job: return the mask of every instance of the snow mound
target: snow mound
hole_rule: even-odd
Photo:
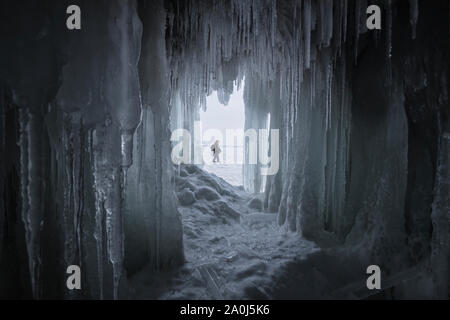
[[[226,201],[220,200],[215,202],[215,205],[214,210],[218,216],[225,216],[229,218],[234,220],[238,220],[240,219],[240,215],[237,211],[230,207],[230,206]]]
[[[262,204],[262,200],[260,198],[256,197],[253,197],[248,203],[248,207],[252,209],[255,209],[259,211],[262,211],[263,206]]]
[[[179,202],[181,205],[186,206],[193,204],[196,200],[195,196],[193,192],[187,188],[186,188],[182,191],[178,193],[177,194],[177,195]]]
[[[176,185],[180,186],[187,182],[199,187],[201,186],[208,187],[212,189],[220,195],[235,198],[242,196],[242,191],[214,174],[207,172],[195,165],[181,165],[175,168],[179,173],[176,179]]]
[[[315,243],[306,240],[297,233],[293,233],[279,227],[276,214],[262,212],[262,203],[259,196],[246,193],[240,188],[232,186],[222,179],[195,166],[181,166],[175,178],[177,193],[180,205],[178,209],[182,217],[184,250],[186,262],[182,268],[164,273],[146,269],[135,275],[131,280],[134,291],[134,297],[139,299],[298,299],[327,298],[350,281],[358,281],[362,283],[360,278],[365,276],[356,258],[345,260],[344,253],[331,250],[320,250]]]
[[[197,199],[205,199],[209,201],[212,201],[220,199],[220,196],[216,191],[209,187],[203,187],[199,189],[198,189],[195,194]]]
[[[286,291],[280,281],[285,281],[285,272],[291,272],[290,266],[296,261],[306,259],[310,254],[319,251],[315,244],[302,238],[298,234],[288,232],[278,226],[276,214],[262,213],[257,203],[258,196],[248,194],[241,189],[231,185],[222,179],[195,166],[181,166],[175,179],[177,194],[180,202],[179,211],[182,217],[184,250],[186,262],[184,266],[178,270],[166,273],[144,270],[130,279],[134,289],[134,297],[144,299],[266,299],[283,295]],[[192,200],[191,193],[194,193],[195,201],[189,205],[185,204]],[[251,202],[256,209],[248,207]]]

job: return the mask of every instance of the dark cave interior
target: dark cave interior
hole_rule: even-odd
[[[297,0],[293,1],[189,0],[8,1],[0,2],[0,155],[0,298],[68,299],[133,298],[144,271],[148,287],[165,289],[161,274],[169,278],[180,272],[190,279],[195,268],[201,276],[192,286],[210,288],[198,296],[187,288],[175,298],[325,298],[330,291],[338,298],[347,298],[346,286],[366,276],[365,266],[377,264],[391,277],[413,268],[415,275],[392,285],[391,298],[448,298],[449,279],[450,155],[449,85],[450,41],[450,2],[446,0],[370,0],[382,9],[382,30],[368,30],[366,24],[368,0]],[[237,189],[189,164],[175,170],[171,160],[171,128],[180,123],[191,131],[207,96],[216,90],[220,101],[227,103],[235,84],[244,80],[245,128],[266,129],[268,112],[271,116],[270,127],[280,131],[280,165],[277,174],[268,177],[254,217],[248,209],[254,190],[261,190],[260,165],[245,166],[244,190]],[[274,223],[264,229],[266,262],[251,260],[246,270],[227,277],[228,268],[215,273],[203,266],[192,267],[191,262],[223,247],[205,247],[195,254],[196,239],[186,234],[196,222],[231,234],[236,218],[242,224],[266,220]],[[67,265],[81,266],[83,291],[66,290]],[[66,7],[76,3],[82,10],[82,30],[66,29]],[[227,246],[239,253],[257,251],[258,243],[249,241],[245,249],[233,245],[247,238],[229,237]],[[196,221],[196,212],[188,208],[226,216],[217,220]],[[215,289],[215,277],[235,280],[237,288]],[[259,273],[270,279],[268,283],[245,281]],[[277,258],[275,253],[282,245],[293,259]],[[196,203],[183,204],[182,195],[193,193]],[[143,298],[169,297],[156,290]],[[222,257],[234,266],[231,251]],[[274,235],[273,225],[288,235]],[[311,278],[306,289],[297,286]]]

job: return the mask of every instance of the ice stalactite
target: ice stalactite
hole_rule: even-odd
[[[267,179],[264,192],[265,193],[264,206],[265,210],[277,213],[281,197],[282,184],[283,178],[282,174],[275,174],[277,175],[267,176]],[[281,103],[279,85],[279,79],[277,79],[269,92],[266,93],[268,99],[267,110],[270,116],[270,121],[268,129],[277,129],[283,131],[281,127],[282,121],[282,115],[277,110],[281,107]],[[279,150],[281,155],[285,154],[286,144],[285,136],[282,135],[279,139],[279,141],[270,141],[269,147],[271,152],[274,144],[279,143]],[[279,164],[279,172],[283,172],[283,167],[285,162],[284,159],[280,159]]]
[[[7,90],[13,104],[20,107],[20,115],[16,120],[20,128],[18,142],[20,146],[20,194],[21,212],[28,255],[30,285],[33,297],[38,298],[59,294],[68,298],[92,297],[99,298],[120,298],[120,286],[124,283],[124,235],[123,218],[126,169],[132,166],[133,135],[141,119],[140,85],[137,66],[141,50],[140,45],[142,28],[135,1],[100,1],[84,3],[84,9],[91,14],[84,16],[82,30],[72,33],[59,25],[65,25],[62,2],[44,9],[32,3],[26,3],[28,10],[11,3],[5,3],[5,11],[14,14],[9,18],[2,19],[2,23],[14,23],[16,30],[3,39],[11,50],[2,61],[1,83]],[[82,292],[60,292],[65,278],[65,269],[72,264],[82,267],[82,286],[87,289]],[[33,24],[25,23],[33,11],[39,18]],[[49,243],[51,231],[60,242]],[[48,285],[52,273],[61,274]]]
[[[48,106],[49,98],[54,96],[57,85],[57,75],[62,63],[57,57],[64,45],[60,38],[60,32],[48,32],[60,21],[46,19],[47,12],[40,5],[30,2],[20,4],[2,3],[0,29],[14,31],[1,34],[2,47],[9,47],[0,54],[0,80],[3,96],[0,101],[8,100],[8,104],[1,104],[2,114],[10,114],[11,123],[9,132],[2,132],[4,144],[17,143],[18,148],[2,154],[2,162],[7,163],[16,162],[2,173],[1,184],[3,185],[2,190],[9,190],[2,195],[9,194],[8,202],[15,205],[5,208],[7,220],[0,228],[6,227],[13,231],[13,221],[21,221],[17,226],[17,231],[9,238],[5,239],[9,248],[16,246],[25,252],[13,252],[9,257],[17,260],[17,278],[6,277],[2,279],[2,287],[12,289],[10,282],[16,280],[22,282],[27,291],[27,297],[41,298],[43,294],[43,267],[46,262],[42,253],[47,244],[42,241],[42,232],[47,226],[44,220],[46,206],[43,205],[50,187],[42,182],[47,178],[46,166],[48,159],[46,144],[47,140],[43,114]],[[17,176],[19,180],[17,190],[11,189],[14,185],[7,180]],[[29,23],[29,17],[22,12],[35,12],[34,23]],[[48,14],[52,14],[60,10],[60,5],[55,5]],[[50,68],[42,61],[52,60],[54,65]],[[0,261],[6,258],[3,250],[0,254]],[[54,46],[62,46],[55,50]],[[18,112],[10,112],[16,108]],[[27,264],[26,269],[21,264]]]
[[[124,173],[132,164],[132,136],[140,120],[141,113],[139,80],[137,74],[137,62],[139,58],[141,27],[137,14],[135,2],[126,3],[118,1],[108,4],[108,12],[102,20],[87,19],[85,25],[95,27],[96,33],[89,35],[98,41],[94,44],[84,37],[74,38],[70,44],[71,52],[65,71],[62,85],[57,96],[58,106],[68,112],[79,114],[86,129],[81,135],[91,136],[92,167],[95,201],[94,229],[93,236],[97,243],[96,248],[98,279],[100,284],[98,293],[100,298],[104,298],[105,254],[112,267],[112,276],[113,298],[118,298],[119,282],[123,273],[124,245],[123,218],[123,203]],[[102,3],[92,6],[91,10],[102,10]],[[99,105],[92,113],[91,110],[94,105]],[[71,188],[72,183],[68,183],[67,188]],[[101,43],[101,50],[97,48]],[[85,80],[78,82],[80,78]]]
[[[142,159],[128,169],[125,196],[127,205],[125,227],[128,231],[135,227],[145,229],[142,235],[130,235],[126,243],[127,248],[134,248],[126,253],[126,263],[130,272],[136,271],[146,263],[153,269],[158,270],[173,267],[182,263],[184,259],[183,252],[181,221],[172,188],[172,170],[170,136],[170,113],[169,102],[176,103],[184,103],[183,97],[169,96],[170,82],[165,42],[166,12],[161,1],[139,3],[138,12],[143,25],[142,46],[138,69],[142,100],[143,116],[135,138],[136,142],[133,148],[133,158]],[[177,121],[184,122],[183,115]],[[181,111],[183,106],[179,105],[177,109]]]
[[[327,47],[331,44],[331,40],[333,35],[333,1],[327,0],[329,1],[320,1],[320,10],[321,21],[320,25],[322,29],[322,39],[321,41],[323,46]]]
[[[305,60],[305,69],[309,69],[311,64],[311,34],[312,28],[311,23],[311,12],[312,8],[311,0],[305,0],[304,3],[303,15],[303,19],[302,20],[304,25],[303,26],[304,37],[305,41],[304,46],[305,56],[304,54]]]
[[[106,199],[111,202],[109,211],[107,206],[107,218],[106,222],[108,241],[108,250],[109,258],[113,266],[114,288],[114,298],[118,299],[119,282],[123,272],[124,248],[123,213],[124,203],[123,205],[126,171],[132,164],[132,136],[141,119],[141,102],[140,87],[137,67],[141,50],[142,25],[137,13],[137,2],[128,3],[119,1],[110,6],[111,10],[116,16],[111,21],[108,29],[113,45],[112,51],[118,55],[111,54],[107,68],[111,75],[106,82],[106,101],[110,107],[112,116],[117,118],[120,130],[121,161],[120,166],[116,166],[111,174],[114,182],[114,187],[112,195]]]
[[[94,221],[95,225],[94,230],[93,237],[95,240],[96,247],[97,265],[97,273],[99,290],[98,295],[99,299],[103,299],[104,295],[104,288],[103,283],[104,281],[103,270],[103,216],[102,212],[103,206],[103,199],[104,197],[100,188],[100,181],[98,181],[98,176],[94,175],[93,188],[94,193],[95,191],[95,212]],[[93,135],[91,132],[89,135],[89,151],[93,158],[93,166],[92,168],[93,172],[98,172],[97,164],[98,164],[94,151],[94,140]]]
[[[97,241],[98,259],[99,281],[102,282],[104,278],[103,270],[106,270],[103,254],[106,254],[108,259],[112,266],[113,297],[118,298],[118,282],[122,273],[123,255],[122,208],[121,190],[122,182],[120,165],[120,161],[117,156],[114,163],[110,163],[113,159],[112,154],[120,155],[120,144],[113,143],[116,139],[120,139],[120,134],[114,130],[111,122],[106,124],[103,128],[96,128],[93,132],[94,169],[93,173],[96,191],[96,225],[94,235]],[[106,252],[102,249],[106,247]],[[100,292],[103,293],[102,287]],[[105,241],[107,245],[104,246]]]
[[[354,52],[355,63],[357,63],[358,53],[358,48],[360,32],[360,28],[361,12],[361,5],[359,1],[356,1],[355,7],[356,5],[355,24],[355,38],[356,36]]]
[[[388,66],[387,79],[388,83],[391,83],[392,79],[392,65],[391,63],[393,46],[392,41],[392,35],[393,29],[392,31],[393,19],[393,13],[392,0],[388,0],[388,3],[386,23],[387,51],[387,58]]]
[[[410,251],[410,259],[414,261],[422,260],[431,253],[430,266],[433,291],[433,298],[447,299],[447,290],[444,285],[448,282],[448,272],[442,272],[448,269],[448,229],[444,221],[448,221],[448,205],[449,197],[447,180],[448,167],[442,163],[448,163],[448,134],[449,130],[448,105],[449,101],[448,97],[449,87],[447,76],[449,65],[442,61],[448,61],[448,52],[437,52],[435,48],[448,48],[449,44],[447,37],[441,34],[434,36],[427,32],[440,22],[447,21],[443,17],[439,18],[439,13],[448,7],[448,3],[437,3],[433,8],[421,6],[420,22],[414,43],[410,48],[402,70],[406,89],[406,101],[405,105],[410,123],[409,162],[408,174],[409,179],[406,210],[405,210]],[[434,72],[429,70],[440,70]]]
[[[448,132],[442,135],[440,139],[438,165],[435,186],[435,198],[433,203],[431,216],[433,225],[432,247],[431,260],[431,266],[433,271],[432,278],[436,289],[434,292],[434,298],[439,299],[448,299],[449,269],[449,256],[450,240],[448,226],[450,219],[450,170],[448,164],[450,161],[450,133]]]
[[[287,109],[291,140],[294,133],[294,127],[300,113],[299,106],[299,97],[302,93],[301,87],[304,80],[304,72],[310,69],[319,51],[328,47],[339,55],[348,37],[348,13],[350,5],[355,13],[355,60],[358,56],[358,40],[361,35],[366,33],[366,15],[367,1],[359,1],[350,4],[345,0],[338,6],[330,1],[313,2],[308,0],[298,3],[280,3],[276,1],[266,1],[257,5],[252,2],[239,2],[231,1],[229,9],[224,2],[213,1],[207,10],[199,1],[184,5],[180,1],[171,2],[169,6],[170,36],[167,43],[171,70],[172,88],[173,92],[179,92],[184,102],[185,113],[195,113],[198,107],[202,105],[202,98],[214,90],[221,92],[228,90],[230,81],[241,79],[245,76],[256,74],[267,89],[271,87],[275,79],[280,78],[280,91],[284,101],[282,105]],[[326,81],[330,90],[335,66],[327,70]],[[314,101],[316,76],[313,68],[311,91],[311,101]],[[334,102],[326,100],[326,115],[327,122],[332,114],[331,106]],[[186,15],[194,14],[197,19],[186,20]],[[229,33],[224,34],[224,24],[228,26]],[[178,42],[188,37],[192,42]],[[326,94],[331,100],[331,93]],[[224,49],[222,45],[231,46]],[[228,69],[234,71],[224,73]],[[253,29],[258,31],[248,32]],[[231,75],[225,78],[225,74]]]
[[[28,108],[20,108],[20,139],[21,157],[20,155],[21,181],[21,199],[22,197],[21,214],[23,223],[25,230],[25,236],[32,292],[34,297],[41,297],[41,291],[40,276],[41,270],[41,231],[43,222],[42,217],[42,212],[39,210],[42,199],[40,189],[40,163],[41,153],[39,139],[41,127],[39,119],[36,119],[37,115],[33,115]]]
[[[374,1],[383,11],[383,32],[366,29],[367,1],[311,1],[242,0],[180,1],[110,1],[82,2],[89,15],[83,18],[83,30],[71,33],[64,29],[63,4],[52,6],[50,19],[39,5],[27,1],[25,10],[12,1],[2,5],[0,25],[6,32],[1,44],[10,49],[0,54],[0,84],[11,108],[20,112],[7,114],[20,130],[17,138],[11,129],[7,135],[20,144],[9,162],[17,159],[18,169],[10,165],[2,177],[2,190],[14,184],[14,177],[20,177],[14,202],[20,203],[21,233],[16,234],[14,245],[26,247],[30,291],[37,298],[58,294],[69,297],[119,298],[126,281],[125,273],[134,273],[148,263],[155,269],[163,269],[183,263],[182,227],[173,192],[173,168],[170,158],[170,128],[183,127],[192,131],[199,109],[205,107],[206,96],[216,90],[221,101],[227,103],[235,85],[245,84],[246,129],[265,128],[270,113],[270,129],[280,129],[280,169],[276,175],[268,178],[265,189],[265,210],[278,213],[279,224],[325,246],[344,245],[359,253],[365,262],[380,262],[389,272],[430,258],[437,276],[444,266],[441,225],[446,211],[446,144],[448,132],[448,29],[441,37],[427,32],[448,23],[449,1],[434,1],[418,9],[419,1]],[[62,275],[49,288],[41,279],[61,270],[60,261],[98,266],[85,272],[82,283],[88,288],[79,295],[62,292]],[[258,165],[245,165],[245,188],[259,193],[262,183]],[[51,230],[63,241],[52,244],[49,235]],[[36,12],[33,24],[29,24],[30,12]],[[434,234],[427,226],[435,223]]]
[[[397,243],[411,236],[411,230],[402,230],[403,195],[410,193],[411,181],[407,181],[407,165],[416,166],[415,161],[408,158],[404,145],[408,137],[408,116],[402,94],[412,89],[401,82],[399,55],[413,56],[403,49],[420,41],[416,30],[419,22],[418,1],[410,1],[407,7],[396,1],[374,1],[383,11],[383,32],[368,30],[366,25],[368,1],[303,1],[297,2],[263,1],[259,3],[235,1],[226,2],[212,1],[207,8],[201,1],[184,5],[179,1],[170,2],[168,8],[171,25],[171,32],[168,41],[172,88],[181,95],[193,98],[182,108],[199,109],[202,97],[214,90],[227,90],[229,81],[246,79],[246,128],[259,125],[258,119],[268,111],[280,131],[280,143],[283,157],[278,175],[267,180],[265,206],[278,212],[280,224],[325,244],[345,243],[350,246],[361,241],[367,244],[369,254],[361,254],[386,263],[389,243]],[[246,165],[246,190],[258,190],[259,180],[250,178],[251,166]],[[276,108],[267,108],[264,99],[273,94],[274,86],[278,90],[280,99]],[[406,30],[397,20],[407,17],[409,39],[407,45],[399,40]],[[403,259],[406,253],[398,246],[392,246],[391,259]],[[372,149],[377,151],[377,163],[365,154],[371,154]],[[396,185],[396,191],[388,195],[389,184]],[[193,11],[198,19],[185,20]],[[395,175],[386,168],[388,162],[396,171]],[[429,200],[421,199],[424,207],[430,206]],[[223,44],[232,46],[223,51]],[[230,77],[224,77],[228,68]],[[423,9],[419,17],[422,23]]]
[[[82,270],[84,266],[82,256],[82,219],[85,205],[84,192],[85,188],[84,181],[84,162],[85,134],[81,119],[76,117],[72,118],[68,114],[64,114],[61,118],[63,124],[60,132],[61,136],[61,149],[59,166],[58,170],[63,172],[54,183],[65,186],[61,192],[63,200],[62,203],[62,237],[64,240],[64,265],[78,265]]]
[[[412,40],[416,38],[416,31],[419,15],[419,5],[418,0],[411,0],[409,1],[410,9],[410,18]]]
[[[264,186],[263,176],[261,174],[261,163],[257,161],[261,146],[259,142],[260,137],[259,132],[260,129],[267,129],[267,118],[269,110],[269,102],[270,96],[264,91],[264,87],[259,79],[248,76],[246,79],[246,85],[244,91],[244,101],[246,106],[245,111],[245,131],[250,130],[250,132],[244,139],[244,163],[248,164],[243,167],[243,178],[244,187],[249,191],[253,193],[259,193],[263,190]]]

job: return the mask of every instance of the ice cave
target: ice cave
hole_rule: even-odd
[[[449,299],[450,159],[450,1],[442,0],[95,0],[0,1],[0,299]],[[172,162],[172,133],[178,128],[193,132],[213,93],[224,106],[240,89],[243,101],[243,130],[272,130],[278,134],[258,155],[278,160],[276,171],[263,176],[264,164],[243,162],[240,184],[228,182],[196,160],[196,136],[183,150],[184,162]],[[366,287],[367,267],[375,265],[382,271],[382,287],[374,291]],[[369,4],[381,8],[381,28],[369,29],[367,24]],[[79,290],[68,289],[68,267],[76,265],[82,273]],[[80,28],[67,28],[68,5],[80,7]],[[244,140],[244,160],[252,156]]]
[[[220,101],[217,91],[214,92],[206,98],[205,108],[200,111],[201,141],[203,149],[202,151],[201,168],[206,171],[214,174],[234,186],[243,186],[244,141],[245,115],[245,105],[243,93],[243,84],[241,88],[235,87],[228,101]],[[215,140],[219,141],[219,147],[221,151],[218,155],[218,160],[216,164],[211,147]]]

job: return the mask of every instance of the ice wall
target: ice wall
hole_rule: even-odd
[[[268,111],[271,115],[270,128],[280,129],[280,171],[267,179],[264,202],[266,211],[277,212],[280,226],[314,240],[323,247],[340,248],[342,259],[357,255],[362,265],[379,264],[388,274],[424,262],[429,271],[418,285],[409,283],[398,289],[399,298],[423,291],[423,283],[431,282],[429,296],[444,297],[448,274],[448,251],[449,55],[448,1],[373,1],[382,8],[383,25],[380,31],[366,30],[367,0],[229,1],[78,1],[84,12],[81,31],[68,31],[65,27],[67,1],[47,1],[44,6],[33,1],[5,1],[0,4],[1,44],[0,63],[0,123],[2,156],[0,182],[0,265],[1,295],[11,294],[18,297],[115,298],[126,295],[126,273],[133,273],[148,263],[155,269],[170,267],[183,262],[181,225],[173,192],[173,170],[170,161],[170,127],[182,125],[190,130],[207,95],[216,89],[222,102],[227,102],[235,80],[239,86],[245,77],[246,127],[264,128]],[[65,291],[66,264],[79,264],[83,271],[83,294]],[[245,186],[250,191],[260,190],[259,166],[245,166]]]
[[[64,250],[65,264],[77,264],[86,269],[92,267],[92,261],[83,262],[83,258],[76,257],[82,249],[81,228],[83,227],[80,221],[86,215],[92,215],[94,223],[93,237],[96,243],[97,271],[101,298],[105,297],[104,286],[104,274],[109,272],[107,265],[112,268],[113,290],[113,297],[117,299],[119,285],[123,272],[124,248],[123,216],[124,206],[123,194],[126,181],[126,172],[132,163],[132,137],[141,117],[140,91],[137,68],[142,30],[141,22],[137,15],[135,2],[99,2],[91,5],[80,34],[75,34],[68,46],[68,61],[63,70],[61,86],[56,97],[55,106],[64,116],[69,128],[64,128],[67,140],[54,149],[66,148],[64,155],[70,175],[61,183],[65,190],[63,206],[65,246]],[[89,168],[93,185],[86,184],[77,180],[84,172],[84,160],[72,159],[73,155],[88,153],[90,157]],[[84,197],[93,191],[94,211],[84,211]]]
[[[50,175],[49,141],[45,131],[44,111],[48,110],[49,97],[54,98],[58,89],[58,75],[61,71],[65,42],[60,31],[55,26],[64,22],[64,18],[49,18],[40,5],[31,1],[19,3],[1,3],[1,46],[8,49],[1,52],[0,64],[1,106],[2,121],[1,130],[2,141],[1,150],[2,158],[1,165],[1,190],[0,229],[1,237],[0,244],[1,296],[7,296],[8,294],[27,297],[39,297],[44,290],[42,281],[49,275],[42,269],[42,265],[52,259],[51,255],[42,254],[46,239],[42,233],[53,231],[56,221],[44,223],[45,220],[55,218],[53,206],[45,200],[53,188],[52,184],[43,180]],[[50,10],[54,13],[63,8],[58,5]],[[27,15],[22,12],[36,12],[36,15]],[[43,61],[53,61],[50,67]],[[15,30],[10,33],[5,30]]]
[[[431,225],[443,217],[435,207],[436,200],[448,214],[448,192],[443,203],[440,196],[442,168],[439,164],[449,151],[440,147],[448,132],[448,52],[449,47],[448,2],[394,1],[374,1],[382,10],[382,30],[368,30],[366,25],[368,1],[318,1],[304,0],[300,1],[194,1],[187,4],[181,1],[168,1],[168,52],[173,80],[172,85],[183,96],[196,97],[191,102],[201,106],[203,97],[213,90],[223,90],[226,94],[231,80],[246,79],[246,127],[260,128],[265,112],[271,112],[271,127],[280,129],[281,168],[277,175],[268,179],[265,192],[265,208],[277,212],[280,225],[292,231],[296,231],[326,247],[344,246],[361,257],[362,263],[378,264],[390,274],[422,261],[430,262],[430,255],[440,251],[441,267],[446,269],[448,257],[447,233]],[[258,190],[261,182],[255,175],[258,166],[246,165],[244,186],[250,191]],[[444,237],[445,250],[432,240],[438,233]],[[443,31],[430,36],[430,29]],[[443,297],[436,286],[433,294]]]
[[[128,176],[127,201],[127,214],[130,218],[129,231],[125,233],[130,235],[128,255],[130,262],[129,271],[135,271],[146,262],[156,269],[162,269],[175,266],[183,263],[182,230],[181,222],[173,187],[173,167],[170,156],[171,152],[170,135],[169,82],[165,43],[165,22],[166,16],[162,1],[141,2],[139,6],[139,14],[143,25],[142,48],[139,64],[139,77],[141,88],[143,110],[141,123],[135,136],[134,157],[136,165],[132,167]],[[145,239],[135,239],[136,235]],[[142,228],[143,232],[134,232]]]
[[[258,193],[262,192],[263,184],[263,176],[260,174],[261,170],[261,164],[259,161],[255,161],[260,151],[259,136],[259,129],[267,129],[267,122],[269,109],[272,95],[268,92],[267,94],[263,94],[263,86],[261,79],[258,77],[249,75],[246,79],[246,84],[244,89],[245,119],[244,130],[254,130],[255,136],[250,135],[244,139],[244,163],[248,165],[243,165],[244,188],[251,193]],[[255,159],[251,160],[253,156]]]
[[[3,277],[1,295],[21,297],[116,298],[127,296],[126,275],[149,263],[160,269],[182,262],[181,224],[172,192],[168,125],[168,97],[165,90],[168,84],[165,74],[164,32],[165,10],[153,2],[149,8],[142,6],[142,12],[146,17],[152,9],[152,17],[143,28],[136,1],[77,1],[82,10],[82,30],[69,31],[66,27],[66,1],[48,1],[46,7],[29,0],[17,4],[9,0],[2,4],[2,37],[2,47],[10,49],[1,53],[2,123],[2,173],[1,180],[2,200],[0,226],[2,231],[0,273]],[[66,287],[66,267],[74,264],[81,267],[83,291],[69,291]],[[17,270],[12,272],[7,265],[16,262]],[[125,254],[125,248],[141,248]],[[6,128],[6,118],[10,123]]]

